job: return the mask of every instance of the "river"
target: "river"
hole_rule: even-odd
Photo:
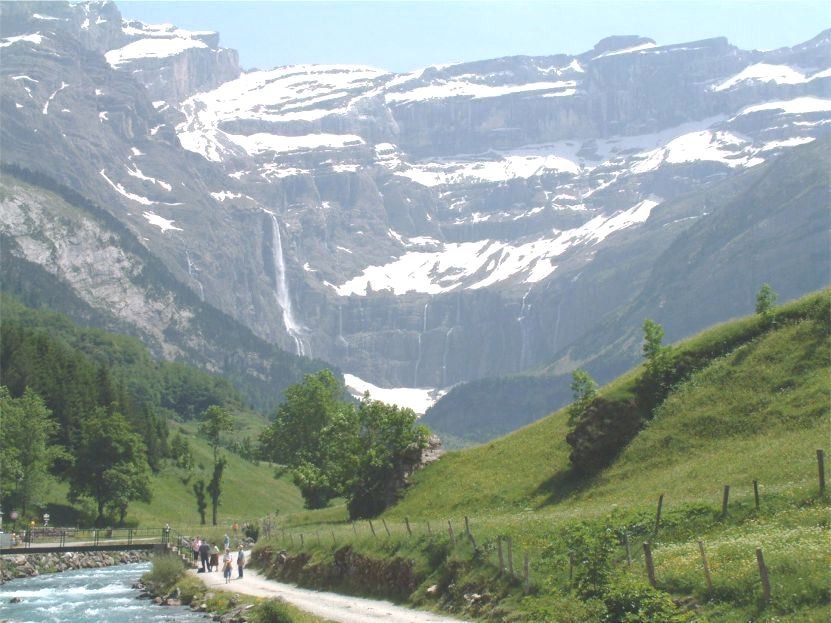
[[[207,616],[193,612],[188,607],[159,606],[146,599],[137,599],[139,591],[130,587],[150,568],[150,563],[140,563],[93,569],[82,569],[13,580],[0,587],[0,620],[12,623],[152,623],[156,622],[203,623],[211,619]],[[21,603],[9,603],[15,597],[21,598]]]

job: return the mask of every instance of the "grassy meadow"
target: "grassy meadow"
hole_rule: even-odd
[[[718,326],[678,345],[680,352],[715,353],[707,364],[674,388],[648,423],[607,468],[592,476],[579,476],[570,469],[566,409],[505,437],[478,447],[451,453],[416,474],[402,500],[375,521],[348,524],[343,506],[285,516],[282,526],[288,530],[272,545],[312,555],[310,564],[324,563],[344,544],[370,557],[412,560],[424,582],[409,599],[416,604],[465,613],[466,617],[510,621],[590,621],[601,620],[678,621],[825,621],[831,602],[831,543],[828,534],[831,500],[818,492],[817,449],[828,449],[831,347],[828,312],[829,295],[826,291],[781,308],[772,327],[761,326],[762,318],[752,317]],[[770,574],[771,604],[763,604],[755,549],[761,548]],[[516,580],[499,573],[498,548],[510,537]],[[626,394],[641,370],[634,370],[599,391],[603,395]],[[654,559],[657,591],[647,585],[642,542],[649,541]],[[581,588],[581,577],[598,572],[606,589],[594,595]],[[708,558],[714,589],[707,588],[697,541],[701,540]],[[524,554],[529,554],[529,595],[524,595]],[[441,599],[427,597],[424,588],[434,584],[443,588]],[[464,595],[487,594],[488,605],[477,605]],[[722,513],[723,485],[731,485],[726,515]],[[623,601],[642,610],[614,615]],[[663,495],[661,518],[656,532],[657,501]],[[464,517],[468,517],[473,540],[465,535]],[[760,506],[755,505],[753,481],[758,483]]]

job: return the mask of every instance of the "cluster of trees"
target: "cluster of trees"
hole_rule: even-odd
[[[329,370],[306,376],[304,380],[286,390],[286,399],[277,410],[272,425],[262,433],[260,440],[263,457],[290,468],[308,508],[322,508],[335,497],[345,497],[350,518],[374,517],[393,502],[408,473],[420,460],[421,451],[427,444],[428,430],[416,423],[416,416],[412,411],[365,398],[357,404],[346,397],[344,386]]]
[[[775,302],[778,296],[768,284],[763,284],[756,297],[755,311],[761,322],[751,323],[745,330],[713,344],[705,344],[682,352],[671,346],[663,344],[664,328],[652,319],[644,320],[642,353],[644,357],[643,370],[630,386],[601,397],[597,392],[597,385],[586,370],[580,369],[573,371],[571,386],[573,401],[568,410],[570,429],[566,439],[571,447],[570,460],[575,470],[585,473],[595,472],[610,463],[618,453],[638,432],[651,417],[656,407],[662,403],[673,387],[716,357],[727,353],[755,332],[764,331],[776,322]]]
[[[90,499],[96,509],[96,523],[100,525],[110,520],[123,522],[131,500],[150,500],[150,477],[168,457],[187,470],[193,470],[193,456],[187,441],[179,435],[173,444],[169,443],[168,419],[189,419],[226,405],[238,405],[241,399],[226,381],[179,363],[157,362],[135,338],[111,334],[98,330],[79,327],[60,314],[27,308],[11,297],[2,294],[3,322],[0,331],[0,369],[4,375],[0,394],[0,501],[4,509],[16,509],[24,518],[35,512],[45,499],[48,481],[56,478],[69,483],[69,501],[74,504]],[[222,472],[215,460],[212,500],[218,506]]]

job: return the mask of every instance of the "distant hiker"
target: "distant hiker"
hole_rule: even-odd
[[[228,534],[226,533],[225,532],[224,539],[224,548],[229,550],[230,546],[231,540]]]
[[[209,570],[209,566],[210,546],[207,541],[203,541],[199,548],[199,553],[201,562],[202,572],[205,572]]]
[[[232,564],[232,558],[231,554],[230,549],[226,549],[223,559],[223,572],[226,584],[231,581]]]
[[[235,538],[236,538],[239,530],[239,524],[235,521],[232,526],[232,530]]]
[[[241,546],[240,544],[237,556],[238,575],[238,579],[243,578],[243,571],[245,563],[245,555],[242,544]]]
[[[201,545],[201,540],[198,535],[192,542],[193,562],[197,564],[199,557],[199,549]]]
[[[218,546],[214,545],[210,556],[210,560],[209,571],[218,571],[219,565],[219,559],[220,551]]]

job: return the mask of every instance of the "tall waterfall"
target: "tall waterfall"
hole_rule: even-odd
[[[517,319],[520,327],[520,336],[521,338],[519,364],[519,371],[524,370],[527,364],[528,331],[525,323],[527,315],[531,308],[531,304],[526,304],[526,301],[531,292],[530,287],[522,299],[520,314]]]
[[[203,284],[199,280],[194,273],[199,270],[198,269],[191,259],[188,250],[185,250],[188,270],[188,274],[196,283],[199,287],[200,291],[200,300],[204,302],[205,301],[204,290]]]
[[[422,329],[418,336],[418,356],[415,364],[414,377],[414,387],[419,387],[418,378],[419,380],[419,373],[422,357],[422,338],[427,329],[429,305],[430,301],[428,300],[423,309]]]
[[[276,217],[272,212],[268,212],[272,225],[272,254],[276,293],[277,301],[282,310],[283,321],[287,332],[295,343],[296,355],[308,355],[302,339],[302,334],[305,330],[304,326],[297,321],[293,311],[285,268],[285,264],[279,225]]]

